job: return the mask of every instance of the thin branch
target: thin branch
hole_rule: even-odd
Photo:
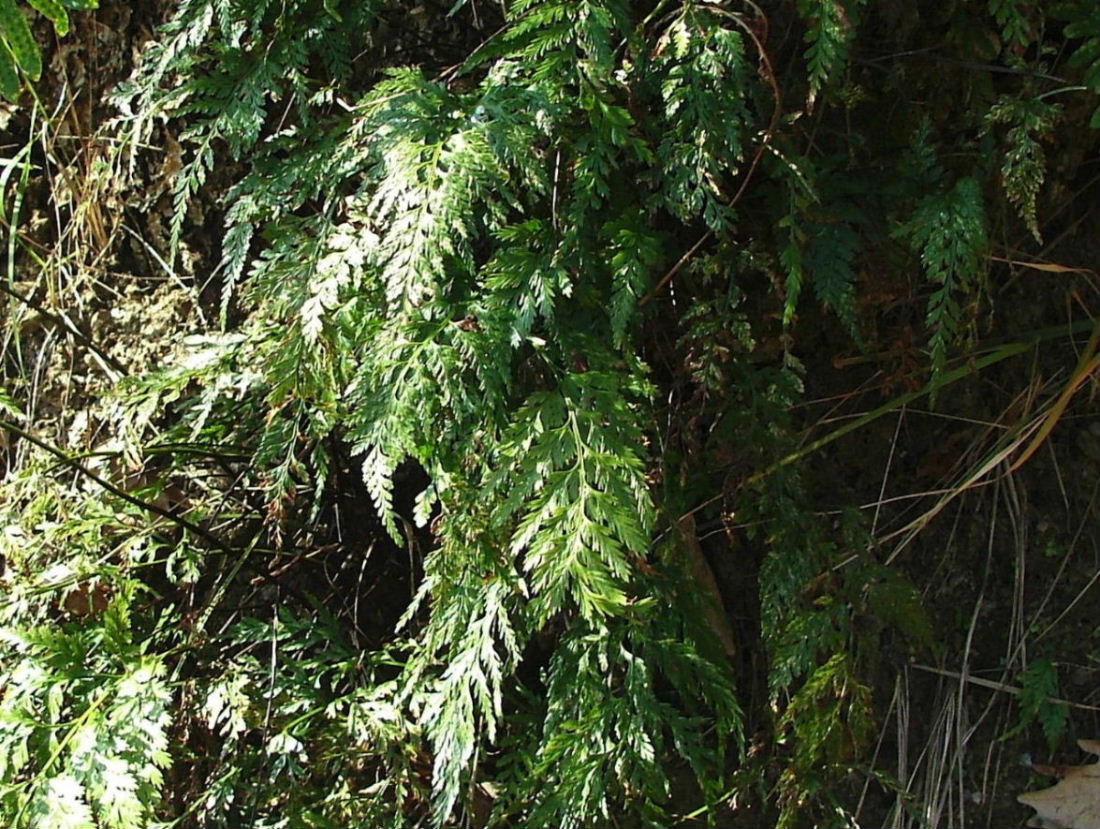
[[[63,464],[93,481],[104,489],[132,505],[144,511],[156,514],[189,531],[223,552],[231,552],[231,548],[219,538],[207,530],[183,517],[157,505],[138,498],[103,478],[73,458],[69,454],[9,421],[0,419],[0,428],[29,442],[58,458]]]
[[[932,673],[959,680],[982,687],[1003,692],[1017,696],[1023,694],[1023,688],[981,678],[966,674],[916,663],[912,663],[913,668],[927,672]],[[1093,706],[1058,698],[1046,697],[1045,700],[1050,703],[1064,705],[1081,710],[1094,711],[1100,711],[1100,706]]]
[[[36,312],[46,319],[53,323],[82,345],[90,349],[102,362],[119,376],[123,377],[127,375],[125,367],[98,346],[73,323],[68,317],[56,314],[30,299],[22,295],[0,281],[0,291],[7,294]]]

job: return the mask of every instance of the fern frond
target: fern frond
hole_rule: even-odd
[[[989,0],[989,10],[1001,30],[1002,39],[1008,44],[1019,46],[1025,46],[1033,40],[1034,25],[1028,16],[1029,7],[1018,0]]]
[[[1041,242],[1036,203],[1046,172],[1046,159],[1040,141],[1049,137],[1058,119],[1060,107],[1036,99],[1004,97],[990,109],[986,124],[1005,124],[1009,126],[1001,169],[1002,185],[1009,200],[1015,207],[1036,240]]]
[[[945,365],[949,347],[957,341],[963,321],[960,298],[975,290],[986,267],[987,236],[984,203],[979,182],[970,176],[958,180],[953,189],[924,198],[909,221],[897,233],[908,238],[913,249],[918,252],[927,278],[934,287],[928,304],[927,325],[931,331],[930,348],[934,375],[939,374]]]
[[[676,19],[664,35],[670,46],[657,64],[666,119],[673,127],[662,136],[657,154],[664,168],[663,194],[667,208],[684,221],[700,214],[712,230],[727,229],[732,218],[726,203],[733,195],[726,190],[730,176],[743,157],[746,133],[751,117],[745,102],[749,76],[742,35],[734,23],[692,6]]]
[[[633,558],[646,553],[652,512],[638,449],[640,438],[634,415],[622,397],[622,379],[612,374],[591,371],[564,379],[560,392],[533,396],[519,414],[500,451],[505,465],[490,484],[490,491],[505,496],[494,518],[500,525],[520,516],[511,544],[512,554],[523,561],[539,618],[545,621],[559,608],[572,604],[589,620],[622,613],[629,603],[628,590]]]
[[[827,224],[814,224],[809,231],[810,239],[805,263],[807,271],[811,274],[816,296],[823,306],[835,312],[846,328],[855,337],[859,336],[855,316],[856,284],[858,275],[854,267],[861,248],[859,237],[850,225],[839,223]]]
[[[839,0],[800,0],[797,4],[798,13],[807,23],[805,41],[809,44],[805,54],[809,75],[809,89],[808,100],[811,106],[822,89],[838,69],[842,68],[848,59],[849,45],[857,23],[854,18],[858,8],[865,0],[853,0],[847,4]]]
[[[1067,22],[1063,31],[1065,36],[1070,42],[1078,41],[1068,60],[1068,65],[1082,71],[1082,81],[1088,91],[1094,96],[1100,96],[1100,23],[1100,8],[1087,0],[1058,3],[1051,11],[1051,16]],[[1090,117],[1089,126],[1093,129],[1100,129],[1100,105],[1098,105]]]

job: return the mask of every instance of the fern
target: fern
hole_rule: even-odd
[[[935,645],[915,585],[865,559],[869,538],[821,519],[800,461],[802,386],[824,382],[800,366],[798,312],[813,300],[855,336],[866,276],[892,262],[888,231],[906,242],[926,275],[932,371],[939,376],[966,326],[996,232],[984,202],[1002,195],[1037,237],[1041,196],[1065,119],[1089,97],[1039,84],[1068,67],[1095,81],[1088,4],[1058,6],[1068,48],[1056,48],[1044,10],[1007,1],[959,6],[950,25],[928,22],[929,37],[950,46],[956,22],[1000,30],[1008,73],[969,67],[947,92],[876,53],[896,33],[889,14],[862,15],[862,2],[799,0],[806,50],[775,72],[765,16],[697,1],[640,11],[621,0],[535,0],[408,9],[394,3],[180,0],[114,101],[112,185],[147,192],[143,147],[178,140],[180,166],[144,214],[166,211],[171,275],[210,286],[223,331],[197,330],[156,356],[157,368],[97,392],[82,420],[43,423],[33,383],[11,375],[24,357],[6,349],[3,406],[20,459],[1,488],[10,589],[0,661],[0,797],[14,825],[138,826],[160,818],[226,825],[666,825],[687,820],[680,807],[719,810],[744,759],[738,689],[716,638],[680,530],[685,514],[753,537],[729,567],[751,573],[760,623],[762,718],[782,740],[761,763],[783,762],[776,792],[786,825],[813,811],[858,760],[872,732],[872,639],[893,628],[919,648]],[[60,478],[18,435],[36,417],[118,492]],[[779,99],[841,98],[845,113],[772,117]],[[185,254],[202,221],[224,221],[220,255]],[[34,65],[26,44],[0,47],[0,85]],[[188,779],[164,782],[170,716]],[[1032,66],[1018,47],[1034,33],[1055,68]],[[13,245],[12,269],[38,263],[39,240]],[[184,793],[194,812],[167,816]],[[982,126],[961,100],[982,100]],[[144,496],[170,505],[143,515]],[[858,126],[881,124],[872,141]]]
[[[669,739],[691,765],[703,784],[713,788],[715,768],[700,734],[698,719],[684,714],[683,709],[662,699],[657,681],[672,681],[682,704],[703,703],[712,715],[722,740],[736,736],[738,711],[732,696],[723,689],[721,673],[684,643],[660,636],[653,610],[642,610],[638,619],[627,627],[579,626],[569,633],[549,670],[548,703],[541,742],[528,772],[532,779],[551,786],[553,793],[539,801],[528,818],[535,825],[583,826],[609,819],[616,799],[634,800],[635,792],[652,792],[662,799],[670,794],[670,783],[658,760],[664,752],[664,743]],[[639,802],[641,820],[662,825],[668,817],[656,802]],[[718,689],[715,699],[700,698],[702,689]]]
[[[323,55],[340,76],[348,74],[349,66],[333,64],[338,55],[349,56],[353,51],[348,42],[365,35],[373,16],[371,4],[349,4],[343,12],[330,3],[331,12],[315,16],[303,9],[286,10],[281,6],[266,2],[252,3],[248,16],[233,15],[228,4],[199,0],[184,0],[143,62],[142,71],[117,91],[114,101],[128,114],[117,122],[134,145],[146,141],[155,118],[186,117],[191,124],[179,136],[191,149],[190,157],[173,181],[174,207],[171,228],[171,252],[175,257],[188,204],[202,186],[214,163],[213,142],[224,141],[234,158],[255,147],[270,121],[269,103],[286,95],[301,115],[299,130],[309,130],[323,101],[315,98],[305,75],[312,55]],[[232,280],[240,271],[240,248],[230,248],[226,265]],[[277,24],[284,36],[269,42],[264,34]],[[170,78],[184,79],[168,92]]]
[[[858,22],[855,17],[862,0],[846,4],[840,0],[799,0],[797,5],[798,13],[807,23],[805,39],[809,45],[805,54],[809,79],[808,104],[812,106],[820,91],[838,69],[842,68],[848,59],[849,45]]]
[[[445,660],[446,668],[436,681],[417,691],[415,705],[421,712],[426,734],[434,753],[433,778],[434,812],[438,821],[446,821],[460,796],[462,783],[468,781],[472,759],[483,738],[495,740],[501,718],[504,678],[519,658],[520,641],[512,618],[516,613],[517,584],[498,569],[498,573],[481,588],[452,583],[447,593],[449,601],[446,610],[435,618],[426,636],[427,647]]]
[[[799,802],[797,793],[815,789],[833,767],[845,768],[857,755],[872,733],[873,723],[870,689],[854,675],[852,666],[846,656],[837,654],[815,669],[805,684],[794,697],[779,723],[781,728],[793,730],[797,740],[795,754],[790,767],[780,777],[782,811],[776,826],[791,827],[800,825],[798,817],[804,804]]]
[[[987,249],[986,222],[983,198],[978,180],[968,177],[957,180],[953,189],[926,197],[906,224],[898,230],[898,234],[908,239],[912,247],[919,254],[927,278],[934,286],[928,303],[927,324],[931,332],[930,347],[933,375],[943,372],[949,347],[959,339],[964,321],[961,299],[976,289],[986,266],[985,254]]]
[[[1056,4],[1051,10],[1051,16],[1066,21],[1064,35],[1068,41],[1077,43],[1068,60],[1068,65],[1081,71],[1082,82],[1087,90],[1094,96],[1100,96],[1100,37],[1097,33],[1100,26],[1100,9],[1085,0]],[[1100,105],[1093,110],[1089,125],[1093,129],[1100,129]]]
[[[656,266],[660,261],[662,253],[659,237],[645,229],[641,214],[633,210],[620,219],[607,222],[600,233],[607,239],[609,254],[608,263],[611,271],[613,284],[608,312],[613,346],[624,350],[630,340],[637,317],[637,308],[650,284]]]
[[[779,226],[787,231],[786,241],[778,255],[786,276],[783,320],[785,328],[793,322],[801,295],[807,284],[811,284],[820,304],[835,313],[851,335],[858,339],[856,315],[856,284],[858,276],[855,266],[863,246],[860,233],[869,222],[863,211],[831,182],[839,179],[840,173],[831,169],[836,160],[828,158],[816,166],[804,158],[796,158],[782,174],[788,180],[790,212],[779,220]],[[844,176],[853,176],[849,170]]]
[[[1026,5],[1015,0],[989,0],[989,10],[997,24],[1001,27],[1002,38],[1005,43],[1011,46],[1018,47],[1026,46],[1032,39],[1033,25],[1028,18]]]
[[[45,629],[3,629],[3,664],[11,682],[0,707],[0,738],[7,760],[0,768],[0,800],[14,827],[42,826],[48,820],[65,818],[83,826],[131,829],[146,825],[159,801],[164,769],[169,763],[167,728],[171,694],[164,679],[165,665],[156,658],[132,658],[126,606],[117,601],[104,614],[102,626],[56,632]],[[20,669],[11,671],[11,659],[19,659]],[[56,735],[51,733],[56,722],[63,729]],[[111,663],[122,671],[111,675]]]
[[[1058,670],[1048,659],[1039,658],[1031,661],[1020,677],[1019,716],[1017,724],[1001,736],[1000,740],[1006,740],[1020,733],[1032,723],[1038,723],[1052,752],[1066,731],[1069,723],[1069,708],[1063,703],[1055,701],[1058,691]]]
[[[628,600],[625,580],[632,569],[629,556],[642,554],[646,548],[651,514],[639,456],[629,449],[640,437],[620,393],[621,378],[593,371],[565,379],[559,393],[534,397],[519,413],[512,434],[504,437],[500,446],[501,470],[489,484],[489,493],[504,498],[494,518],[502,524],[520,516],[511,544],[512,554],[524,560],[539,617],[546,619],[559,608],[574,603],[588,620],[625,611]]]
[[[1004,98],[991,108],[986,122],[990,124],[1005,124],[1009,126],[1006,138],[1007,147],[1005,151],[1001,169],[1003,187],[1010,202],[1016,207],[1029,230],[1037,241],[1041,242],[1036,203],[1046,172],[1046,160],[1040,141],[1049,136],[1059,118],[1060,107],[1035,99]]]
[[[809,247],[806,263],[808,271],[812,274],[815,294],[822,305],[834,311],[852,335],[857,333],[855,314],[856,285],[857,275],[854,267],[861,248],[859,239],[852,227],[842,223],[816,226],[810,231],[812,240]]]
[[[729,177],[743,157],[747,125],[751,118],[744,95],[729,96],[728,91],[745,89],[748,85],[746,59],[742,33],[732,24],[700,7],[688,6],[661,37],[668,45],[656,63],[665,117],[674,127],[662,136],[657,154],[663,166],[663,195],[668,210],[685,221],[699,214],[712,230],[728,229],[732,216],[726,204],[734,195],[727,191]]]
[[[787,274],[784,320],[788,325],[793,320],[796,307],[806,280],[811,282],[818,300],[825,307],[834,311],[851,334],[858,337],[856,316],[855,291],[857,276],[854,266],[861,247],[860,239],[850,225],[842,223],[828,224],[807,223],[800,226],[791,220],[784,220],[786,225],[792,227],[791,239],[781,252],[781,261]]]

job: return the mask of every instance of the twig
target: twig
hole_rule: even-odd
[[[104,365],[117,374],[112,380],[116,381],[127,374],[126,368],[109,354],[103,350],[77,327],[67,316],[56,314],[6,285],[0,282],[0,291],[7,294],[28,307],[56,325],[75,340],[90,349],[101,361]]]
[[[232,550],[219,538],[207,530],[181,516],[150,502],[145,501],[134,496],[103,478],[73,458],[61,449],[41,439],[11,422],[0,419],[0,428],[10,433],[22,438],[55,456],[65,465],[93,481],[101,487],[132,505],[165,518],[208,542],[217,549],[228,553]]]

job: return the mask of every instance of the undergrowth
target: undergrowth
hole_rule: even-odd
[[[803,445],[805,392],[826,371],[802,343],[821,337],[891,367],[880,415],[926,396],[938,407],[955,381],[1081,332],[1081,325],[1003,327],[992,263],[1044,264],[1038,247],[1058,198],[1078,197],[1100,86],[1093,2],[960,4],[942,12],[823,0],[782,4],[525,0],[497,5],[179,0],[109,100],[115,115],[71,155],[61,110],[44,109],[6,63],[37,79],[41,53],[13,0],[3,0],[0,86],[26,139],[2,167],[7,265],[3,352],[3,600],[0,604],[0,811],[9,826],[663,826],[695,819],[722,824],[733,804],[754,803],[779,826],[854,825],[853,780],[908,798],[907,782],[870,760],[883,718],[880,676],[910,658],[942,662],[946,638],[921,576],[896,565],[874,520],[854,509],[823,513],[812,458],[833,439]],[[1023,668],[1019,732],[1036,722],[1053,745],[1066,727],[1048,659]],[[1091,381],[1084,366],[1004,454],[1029,458]],[[88,3],[35,3],[60,34],[79,37]],[[125,272],[141,260],[166,280],[155,290]],[[77,194],[63,210],[42,207],[64,185]]]

